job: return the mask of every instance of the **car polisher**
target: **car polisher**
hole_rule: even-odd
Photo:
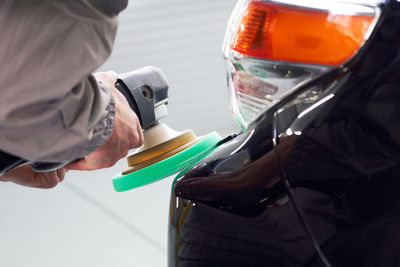
[[[213,132],[205,136],[197,136],[192,130],[176,131],[158,121],[167,115],[168,93],[168,83],[164,75],[161,70],[155,67],[150,66],[141,68],[125,74],[120,74],[115,87],[124,95],[133,111],[137,114],[143,129],[144,140],[144,144],[127,157],[128,167],[120,174],[113,177],[113,183],[114,189],[118,192],[129,190],[144,185],[148,184],[169,176],[191,166],[202,158],[211,153],[221,139],[217,132]]]

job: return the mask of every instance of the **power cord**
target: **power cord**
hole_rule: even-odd
[[[306,233],[310,239],[315,249],[317,254],[323,263],[327,267],[332,267],[332,266],[322,251],[311,228],[306,219],[303,211],[296,201],[293,188],[291,186],[283,167],[281,163],[279,152],[277,148],[278,142],[278,122],[279,116],[276,111],[274,115],[273,130],[273,148],[276,155],[279,173],[279,178],[284,182],[289,198],[293,205]]]

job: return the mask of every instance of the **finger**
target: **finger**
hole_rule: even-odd
[[[34,188],[35,187],[46,189],[50,189],[55,187],[58,185],[59,181],[57,174],[57,171],[51,171],[47,172],[35,172],[34,174],[35,180],[34,178],[35,182]]]
[[[111,70],[107,72],[111,77],[113,79],[114,83],[116,82],[118,78],[118,74],[114,71],[111,71]]]
[[[136,129],[134,129],[134,133],[132,134],[130,139],[129,142],[129,149],[132,149],[137,148],[143,145],[144,141],[144,138],[142,130],[139,122],[137,122]]]
[[[68,164],[64,167],[67,170],[93,170],[93,168],[89,162],[84,158],[75,161]]]
[[[136,128],[139,136],[139,140],[141,146],[142,145],[144,141],[144,136],[142,126],[141,126],[139,118],[136,116],[137,117],[136,124],[137,122],[137,126]]]
[[[142,146],[144,143],[144,136],[142,131],[139,127],[138,131],[139,137],[138,147]]]
[[[105,84],[110,89],[114,87],[116,82],[118,78],[118,74],[113,71],[110,71],[106,72],[98,72],[93,74],[93,75],[99,84]]]
[[[144,142],[144,137],[142,128],[140,124],[140,122],[137,116],[136,117],[136,133],[135,137],[136,137],[135,143],[135,147],[134,148],[142,146]]]
[[[112,167],[118,160],[126,155],[128,153],[125,153],[125,155],[113,155],[109,156],[105,155],[106,159],[94,160],[92,159],[96,157],[93,157],[89,160],[85,158],[71,163],[64,167],[68,170],[73,170],[88,171],[95,170]]]
[[[138,123],[137,131],[138,137],[137,146],[135,147],[139,147],[143,145],[144,141],[144,137],[143,132],[141,128],[139,121]]]
[[[65,168],[61,168],[56,170],[57,171],[57,175],[59,182],[62,182],[64,180],[65,176],[65,175],[67,171]]]

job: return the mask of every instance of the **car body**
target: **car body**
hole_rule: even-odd
[[[212,153],[178,176],[174,183],[171,196],[169,236],[169,266],[400,266],[400,252],[395,248],[399,245],[400,216],[398,175],[400,171],[398,160],[396,102],[400,98],[395,89],[400,87],[400,1],[272,1],[248,0],[238,2],[229,23],[224,48],[231,99],[231,111],[244,130],[227,137],[218,144]],[[278,29],[287,30],[287,39],[304,30],[307,45],[316,44],[326,45],[320,51],[317,45],[314,53],[291,48],[293,43],[281,41],[283,37],[268,37],[269,43],[257,50],[260,44],[251,50],[248,43],[236,46],[242,37],[251,43],[260,36],[238,35],[256,24],[255,20],[266,14],[279,14],[270,20],[271,28],[264,23],[261,28],[273,36],[279,36]],[[348,48],[326,25],[337,22],[344,38],[356,36],[347,29],[358,31],[361,24],[364,28],[355,46],[352,38]],[[298,29],[293,25],[286,26],[286,14],[300,13],[298,20],[305,25]],[[306,26],[308,22],[311,28],[319,28],[320,41],[315,41]],[[293,140],[287,158],[285,150],[279,150],[279,144],[285,144],[284,140]],[[267,171],[275,168],[274,178]],[[262,54],[269,48],[274,53]],[[323,19],[321,23],[316,19],[320,14]],[[251,18],[252,7],[257,13]]]

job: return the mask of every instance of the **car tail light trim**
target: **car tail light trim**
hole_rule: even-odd
[[[342,64],[355,54],[363,43],[374,18],[374,9],[370,9],[371,13],[367,13],[367,8],[359,15],[343,15],[324,10],[320,10],[262,1],[251,1],[248,6],[231,45],[234,50],[240,53],[255,57],[296,62],[335,65]]]
[[[302,84],[333,68],[342,66],[357,54],[373,30],[380,13],[377,3],[367,4],[330,0],[305,0],[301,1],[287,0],[239,0],[231,16],[224,42],[224,55],[227,60],[228,82],[230,90],[230,96],[231,110],[235,118],[244,129],[258,116],[278,102]]]
[[[235,62],[227,62],[226,67],[229,75],[228,80],[231,110],[236,120],[243,129],[247,128],[248,124],[264,111],[277,103],[289,93],[291,88],[295,88],[309,81],[327,69],[327,66],[315,66],[297,63],[291,64],[280,62],[268,61],[264,61],[256,59],[249,59]]]

